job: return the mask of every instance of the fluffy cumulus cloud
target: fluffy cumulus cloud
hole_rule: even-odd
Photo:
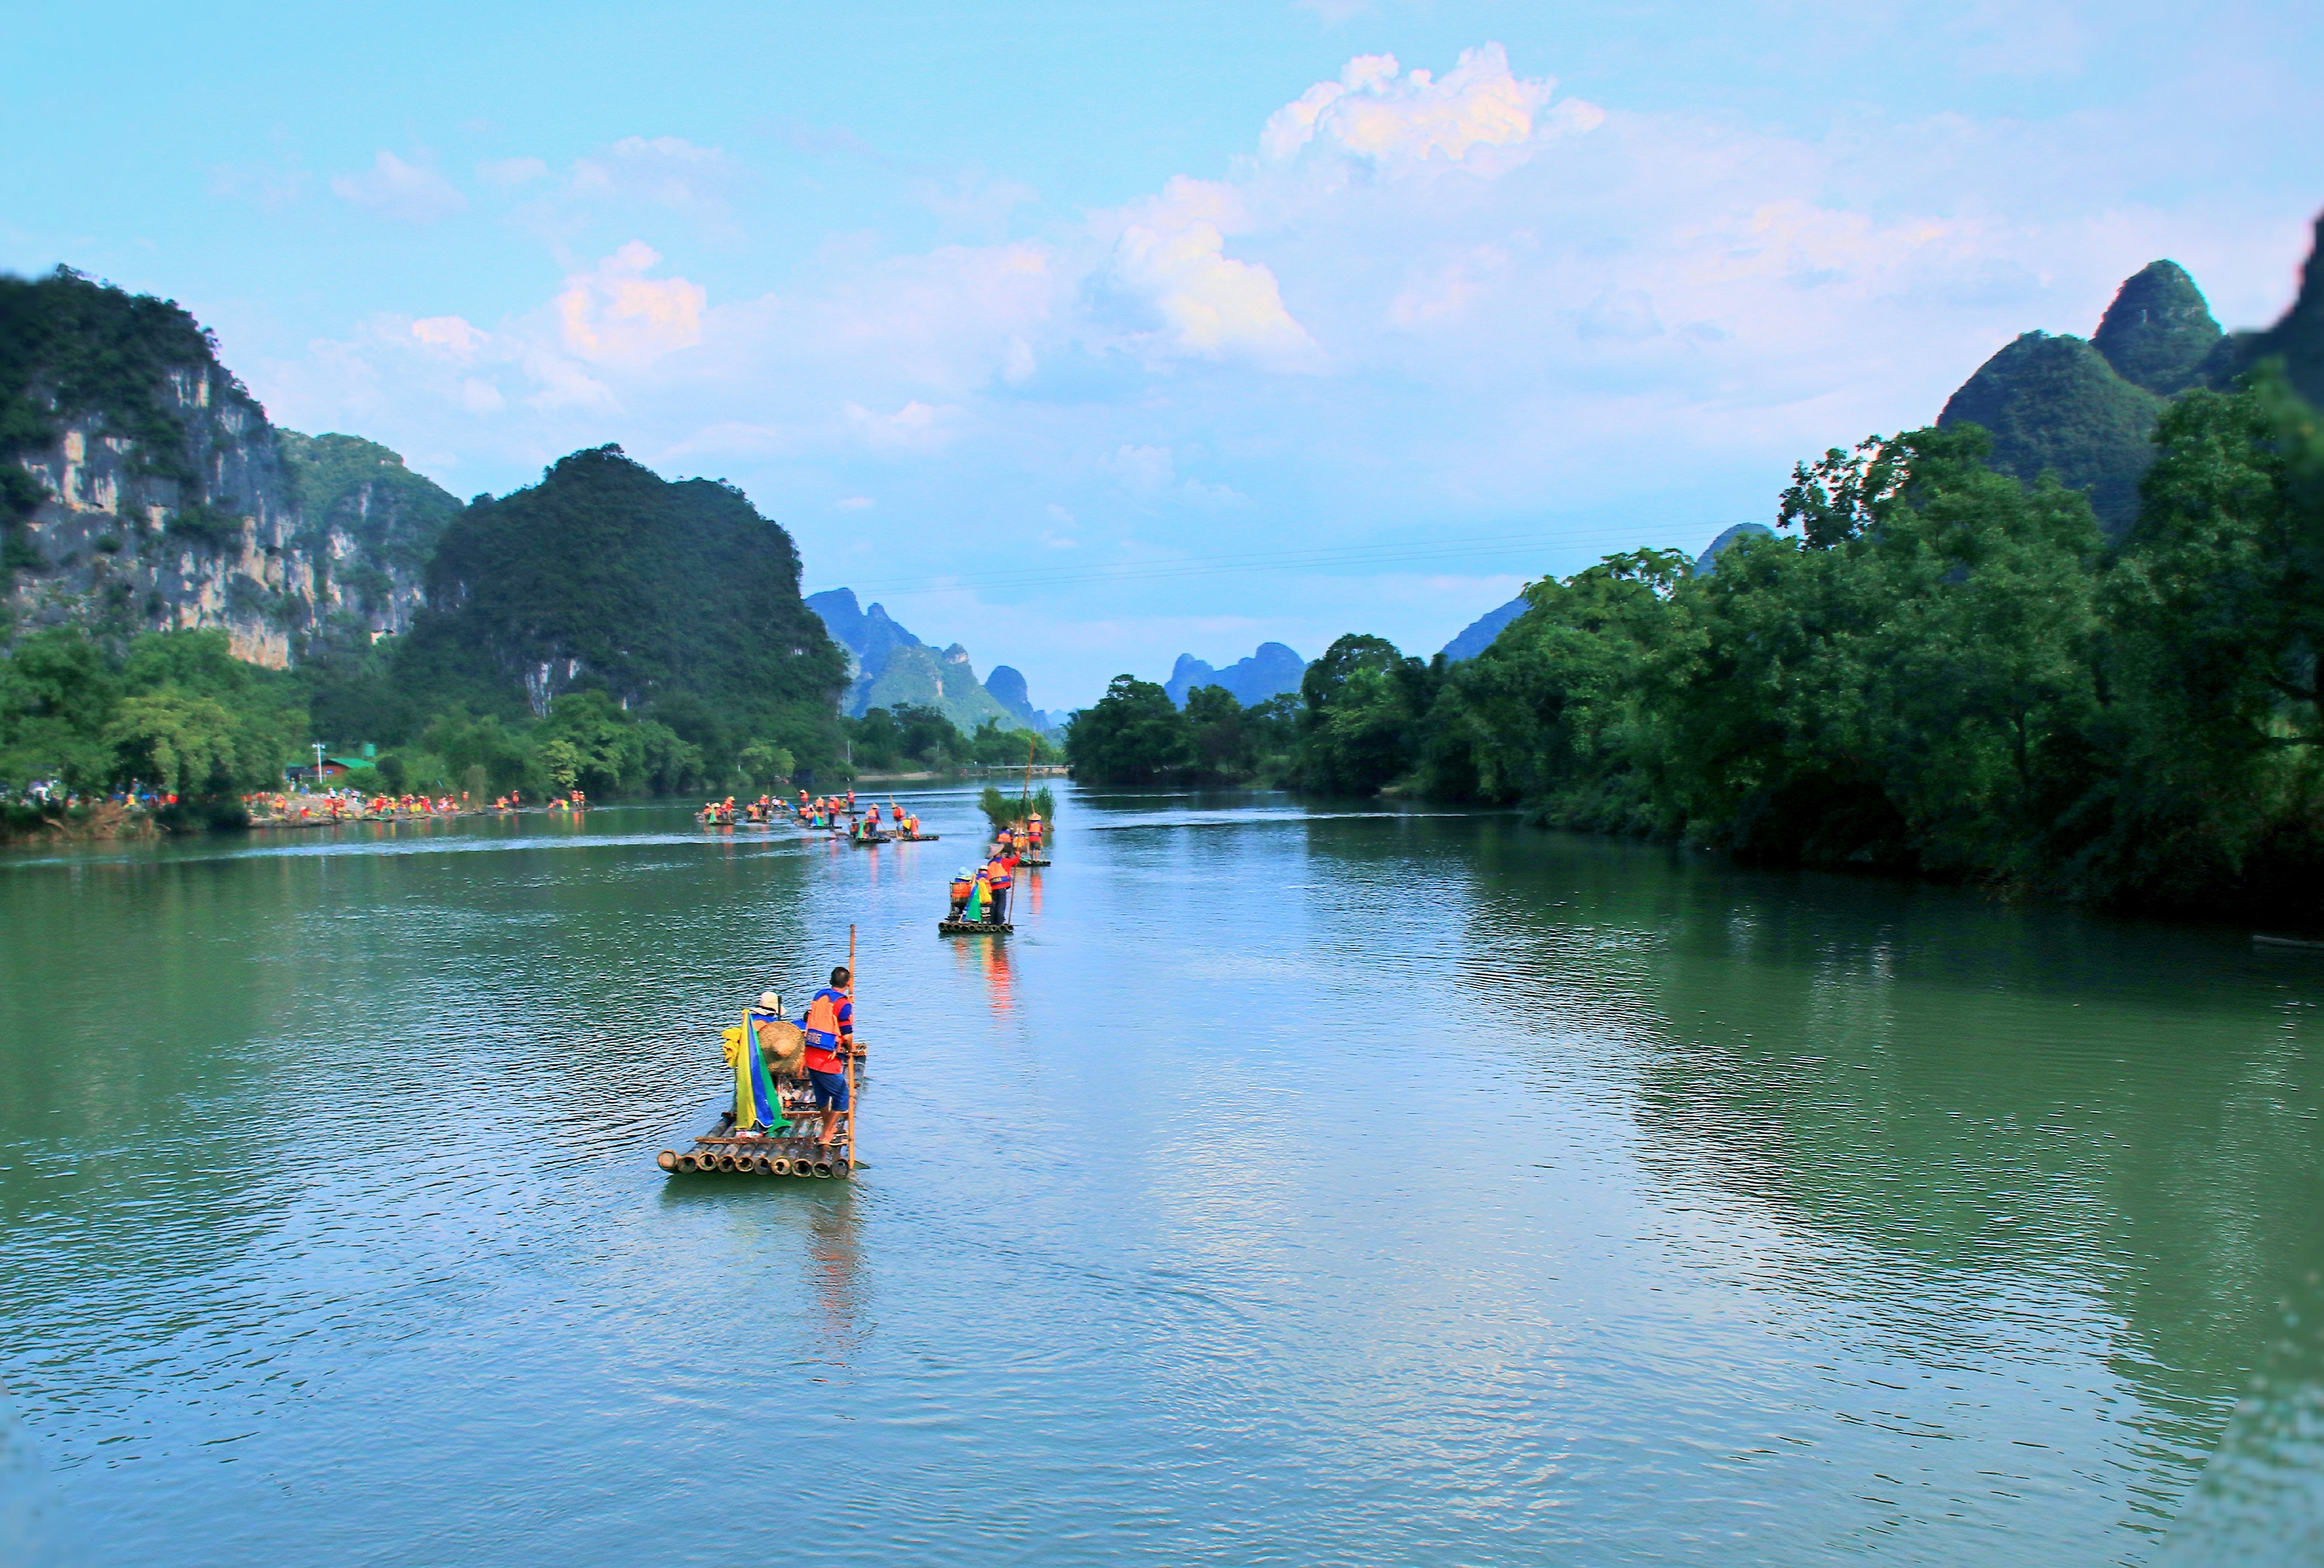
[[[658,279],[646,275],[660,262],[659,254],[641,242],[631,241],[591,270],[570,277],[555,300],[565,347],[577,358],[594,363],[640,364],[700,342],[706,290],[678,276]]]
[[[1141,205],[1120,230],[1111,263],[1113,279],[1157,314],[1162,329],[1146,339],[1150,347],[1215,359],[1238,358],[1282,369],[1314,368],[1317,344],[1286,309],[1276,274],[1265,264],[1228,256],[1223,223],[1236,223],[1241,206],[1231,188],[1182,178],[1172,180],[1161,197]]]
[[[1462,52],[1455,68],[1439,78],[1424,68],[1403,73],[1394,55],[1361,56],[1351,61],[1338,80],[1316,84],[1268,118],[1260,135],[1261,153],[1273,161],[1289,161],[1313,143],[1380,163],[1435,160],[1496,166],[1555,135],[1592,129],[1604,120],[1603,110],[1581,99],[1567,99],[1552,106],[1554,81],[1516,77],[1501,44],[1489,43]]]
[[[467,198],[442,173],[429,164],[410,162],[383,148],[376,153],[373,168],[362,174],[336,176],[330,182],[333,193],[351,204],[383,217],[428,225],[466,209]]]

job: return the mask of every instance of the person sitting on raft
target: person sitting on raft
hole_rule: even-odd
[[[850,971],[842,965],[832,970],[830,985],[817,992],[809,1002],[804,1022],[805,1046],[804,1065],[822,1121],[819,1144],[826,1148],[832,1143],[837,1114],[851,1110],[845,1064],[853,1048],[852,1002],[844,991],[851,978]]]
[[[964,918],[970,898],[974,889],[974,879],[967,867],[955,871],[949,886],[950,906],[948,919],[957,922]]]

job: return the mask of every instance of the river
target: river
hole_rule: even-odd
[[[2311,1560],[2324,1531],[2324,955],[2256,950],[2242,933],[2121,920],[1893,883],[1750,873],[1696,853],[1544,833],[1510,816],[1299,805],[1271,795],[1065,792],[1056,865],[1028,876],[1010,938],[939,938],[933,925],[981,823],[963,790],[909,794],[942,843],[860,849],[787,831],[705,833],[678,807],[35,853],[0,857],[0,1557],[211,1563],[2086,1563]],[[765,985],[800,1001],[844,951],[858,927],[860,1028],[871,1047],[855,1181],[664,1177],[652,1160],[720,1090],[717,1030]]]

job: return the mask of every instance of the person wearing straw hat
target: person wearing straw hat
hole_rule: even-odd
[[[770,1078],[798,1078],[804,1075],[805,1036],[801,1027],[785,1019],[780,994],[771,991],[761,992],[755,1006],[750,1010],[750,1023]]]

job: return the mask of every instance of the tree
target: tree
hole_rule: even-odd
[[[1076,779],[1112,785],[1146,785],[1174,777],[1194,761],[1195,752],[1191,727],[1162,687],[1125,674],[1115,677],[1103,698],[1092,707],[1076,713],[1068,730],[1066,755]]]
[[[184,796],[224,795],[278,781],[287,752],[263,725],[233,713],[215,698],[190,694],[172,685],[123,698],[104,733],[115,755],[115,776],[124,781],[143,780]]]
[[[74,629],[57,629],[23,637],[0,668],[0,787],[19,791],[32,781],[59,779],[69,789],[88,792],[107,784],[113,776],[115,752],[105,732],[121,696],[120,671],[97,643]]]
[[[2319,720],[2316,651],[2324,646],[2324,577],[2313,510],[2302,504],[2302,454],[2315,419],[2276,375],[2263,372],[2238,393],[2189,392],[2172,406],[2157,431],[2158,457],[2143,482],[2141,518],[2102,582],[2107,699],[2095,741],[2106,754],[2106,783],[2084,802],[2070,826],[2072,883],[2088,896],[2189,903],[2221,888],[2313,886],[2319,871]]]
[[[1376,636],[1351,633],[1339,639],[1306,669],[1302,681],[1302,736],[1296,779],[1303,787],[1328,794],[1370,795],[1415,768],[1419,759],[1419,726],[1444,678],[1441,655],[1434,667],[1401,655],[1393,643]]]
[[[1478,656],[1453,667],[1430,718],[1424,751],[1431,792],[1453,798],[1529,801],[1563,823],[1637,831],[1668,830],[1668,813],[1654,799],[1656,732],[1643,696],[1646,672],[1685,621],[1673,596],[1692,573],[1682,551],[1644,550],[1612,557],[1563,581],[1545,580],[1525,589],[1527,608]]]

